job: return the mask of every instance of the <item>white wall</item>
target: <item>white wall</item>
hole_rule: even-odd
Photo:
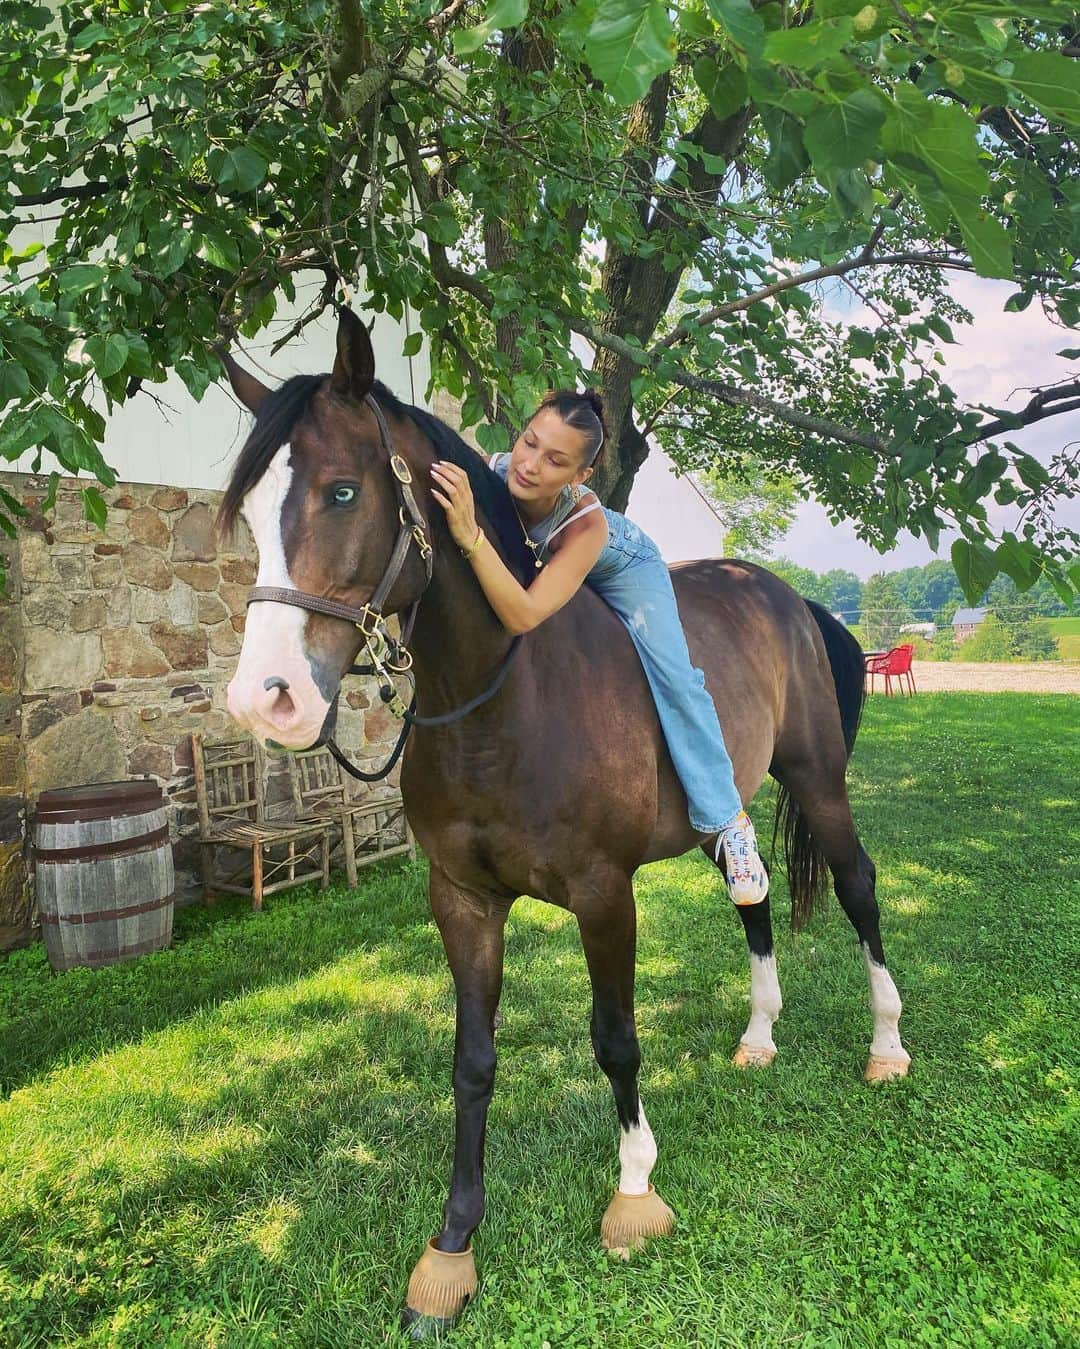
[[[143,391],[115,410],[108,420],[103,456],[121,480],[215,490],[223,488],[251,420],[233,398],[226,382],[209,389],[198,404],[177,377],[171,376],[163,384],[145,384]],[[267,330],[235,352],[238,359],[271,386],[295,374],[328,371],[333,364],[336,318],[330,310],[273,358],[269,352],[275,340],[283,334],[323,283],[321,274],[307,286],[298,278],[297,303],[282,310]],[[430,373],[426,349],[411,359],[401,355],[405,337],[419,325],[408,311],[400,324],[385,314],[375,315],[373,338],[377,376],[405,401],[427,406],[423,397]],[[29,451],[4,469],[16,472],[32,472],[33,452]],[[42,472],[49,472],[57,465],[47,453],[42,460]],[[149,395],[161,400],[160,408]]]
[[[724,527],[707,502],[689,478],[676,476],[671,462],[661,448],[653,442],[651,451],[635,478],[626,513],[656,542],[667,563],[723,556]]]

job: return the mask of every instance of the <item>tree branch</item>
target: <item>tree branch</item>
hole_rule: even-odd
[[[130,184],[127,174],[113,180],[63,186],[39,193],[16,196],[12,199],[15,207],[30,207],[50,204],[64,200],[74,200],[91,199],[105,195],[110,191],[124,189]]]
[[[880,436],[856,431],[835,422],[798,411],[750,390],[723,381],[707,379],[682,370],[665,371],[665,377],[684,387],[711,394],[729,405],[745,407],[772,417],[812,434],[869,450],[882,457],[893,458],[896,454],[888,442]],[[565,313],[561,315],[572,329],[596,344],[626,359],[639,368],[646,369],[656,365],[656,354],[631,345],[615,335],[600,330],[577,316]]]
[[[898,253],[876,257],[866,256],[865,248],[854,258],[780,278],[755,292],[737,300],[726,302],[702,313],[694,319],[694,327],[706,326],[719,319],[744,310],[783,291],[831,277],[841,277],[852,271],[871,266],[931,266],[967,272],[975,270],[971,264],[947,254]],[[686,338],[691,330],[684,319],[666,336],[655,343],[658,348],[672,347]]]
[[[477,278],[451,264],[448,259],[445,247],[425,234],[427,249],[435,279],[445,289],[459,289],[473,296],[489,312],[495,299],[486,285]],[[436,201],[433,182],[419,155],[411,129],[402,124],[397,129],[396,133],[406,164],[411,183],[422,212],[429,209]]]
[[[1008,414],[978,427],[965,443],[972,444],[1004,434],[1061,414],[1080,409],[1080,380],[1036,391],[1026,406],[1014,414]]]

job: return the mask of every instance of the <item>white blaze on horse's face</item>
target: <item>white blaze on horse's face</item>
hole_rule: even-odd
[[[243,645],[237,671],[226,692],[229,714],[261,741],[271,740],[289,749],[306,748],[317,739],[330,706],[315,682],[304,639],[307,614],[301,608],[259,600],[248,607]],[[282,445],[257,483],[246,495],[241,510],[256,543],[259,560],[256,586],[296,589],[288,572],[283,533],[283,507],[293,480],[290,445]]]

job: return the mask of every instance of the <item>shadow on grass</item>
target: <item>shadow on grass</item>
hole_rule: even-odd
[[[426,895],[426,867],[398,859],[365,870],[356,891],[349,893],[340,879],[327,893],[308,887],[270,898],[263,913],[253,913],[246,899],[222,900],[210,908],[194,907],[177,911],[173,947],[130,962],[94,970],[79,968],[58,976],[51,971],[41,943],[0,960],[0,1098],[44,1073],[161,1029],[199,1010],[269,985],[286,984],[355,949],[369,949],[389,939],[404,943],[404,934],[420,928],[426,945],[431,927]]]

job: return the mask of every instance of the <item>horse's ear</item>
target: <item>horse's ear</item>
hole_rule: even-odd
[[[332,389],[340,396],[359,401],[363,399],[371,389],[374,379],[375,364],[373,349],[368,331],[362,320],[346,307],[340,307],[339,312],[339,325],[337,335],[337,353],[332,373]]]
[[[268,387],[238,364],[227,351],[220,351],[219,354],[224,365],[233,391],[242,404],[253,414],[257,412],[261,404],[271,391]]]

